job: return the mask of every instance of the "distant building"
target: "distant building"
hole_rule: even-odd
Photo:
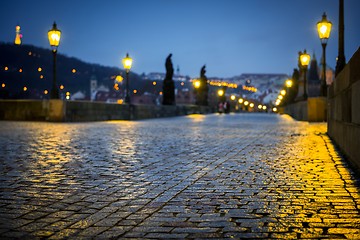
[[[194,104],[195,102],[195,96],[193,91],[186,88],[179,90],[178,88],[176,91],[176,103],[179,104]]]
[[[151,93],[146,92],[142,95],[136,95],[132,96],[131,100],[132,104],[141,104],[152,105],[156,104],[157,100],[157,96],[155,94],[151,94]]]
[[[95,99],[95,95],[96,95],[95,93],[97,89],[97,80],[95,75],[92,75],[90,79],[90,94],[91,98],[90,96],[91,101],[94,101]]]
[[[166,73],[153,72],[148,74],[143,74],[142,77],[143,80],[156,81],[163,81],[165,78]],[[190,81],[190,77],[189,76],[185,76],[178,74],[174,74],[173,76],[173,80],[176,81],[184,81],[182,82]]]
[[[107,87],[103,85],[100,85],[92,94],[91,100],[92,99],[94,101],[101,101],[106,102],[110,96],[110,89]]]
[[[71,100],[85,100],[86,97],[84,93],[80,91],[77,92],[71,95]]]
[[[239,87],[246,86],[251,86],[257,89],[257,92],[245,91],[240,91],[244,98],[252,99],[256,100],[261,103],[269,104],[275,101],[280,91],[284,86],[285,81],[290,78],[287,74],[272,74],[246,73],[230,78],[223,79],[226,81],[236,83]]]
[[[17,45],[21,45],[22,41],[21,42],[22,34],[20,32],[20,27],[18,24],[16,27],[16,34],[14,44]]]

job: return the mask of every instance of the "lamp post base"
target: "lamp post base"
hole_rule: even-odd
[[[59,89],[57,88],[56,79],[56,64],[57,50],[55,49],[52,50],[53,56],[53,79],[52,88],[50,94],[51,99],[59,99]]]
[[[125,98],[125,102],[126,104],[130,104],[130,96],[127,95]]]
[[[57,88],[52,88],[50,92],[50,98],[53,99],[59,99],[59,92]]]
[[[326,97],[327,95],[327,91],[326,74],[326,43],[322,43],[323,54],[322,63],[323,67],[322,71],[323,71],[321,82],[321,96],[322,96]]]

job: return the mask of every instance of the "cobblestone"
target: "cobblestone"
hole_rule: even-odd
[[[339,238],[360,239],[360,191],[359,178],[340,155],[326,134],[326,123],[312,124],[294,121],[285,116],[266,114],[247,114],[215,115],[193,115],[184,117],[130,122],[120,121],[79,123],[2,122],[0,128],[0,238],[63,239],[129,239],[133,238],[160,239],[190,239],[303,238]]]

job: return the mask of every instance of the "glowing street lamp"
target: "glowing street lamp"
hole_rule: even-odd
[[[129,86],[129,73],[132,66],[132,59],[127,52],[125,59],[124,57],[122,61],[125,71],[126,69],[126,90],[125,103],[130,104]]]
[[[326,96],[327,94],[326,75],[326,47],[328,39],[329,39],[332,25],[332,24],[329,20],[328,22],[327,18],[325,11],[322,17],[322,20],[317,23],[317,28],[322,47],[323,51],[323,56],[322,60],[323,68],[323,73],[321,83],[321,92],[322,96]]]
[[[195,89],[199,89],[201,85],[201,84],[200,80],[196,80],[193,82],[193,86],[194,84]]]
[[[59,99],[59,91],[56,85],[56,59],[57,49],[59,45],[60,42],[61,32],[57,27],[56,23],[54,21],[53,27],[52,29],[48,31],[48,37],[51,48],[52,46],[53,58],[53,80],[51,92],[50,97],[52,99]]]
[[[280,91],[280,94],[283,96],[287,95],[286,94],[286,89],[285,91],[284,89]]]
[[[220,89],[219,88],[218,92],[217,92],[219,97],[225,96],[224,95],[224,90]]]
[[[307,100],[308,95],[307,94],[307,70],[310,60],[310,55],[304,49],[304,52],[300,52],[300,61],[302,68],[303,66],[304,72],[304,91],[303,96],[304,100]]]
[[[286,80],[285,85],[286,83],[286,87],[291,88],[293,84],[292,80],[291,79],[287,79],[289,80]]]

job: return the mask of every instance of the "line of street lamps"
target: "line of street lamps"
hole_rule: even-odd
[[[317,23],[317,27],[320,40],[322,45],[323,51],[322,66],[323,64],[323,72],[321,82],[321,96],[327,96],[326,73],[326,48],[327,42],[330,36],[331,29],[332,23],[328,20],[325,12],[322,17],[322,20]],[[57,49],[60,43],[61,31],[57,27],[56,23],[54,21],[53,27],[48,32],[48,37],[51,48],[52,46],[53,58],[53,79],[51,93],[51,99],[59,99],[59,91],[57,87],[56,78],[56,61]],[[305,101],[308,97],[307,92],[307,80],[306,78],[307,70],[310,60],[310,55],[304,49],[304,52],[299,52],[299,60],[304,71],[304,90],[303,97]],[[132,66],[132,59],[127,52],[125,59],[124,57],[122,61],[125,71],[126,69],[126,90],[125,103],[131,104],[129,92],[129,73]],[[197,84],[200,84],[196,82],[195,84],[195,88],[198,88]]]
[[[61,32],[57,27],[56,22],[54,22],[53,25],[52,30],[51,28],[48,32],[48,37],[49,43],[52,48],[53,58],[53,76],[52,87],[50,97],[52,99],[59,99],[59,91],[57,87],[56,74],[56,63],[57,49],[60,43],[61,33]],[[127,53],[125,58],[122,60],[124,68],[126,71],[126,90],[125,103],[126,103],[130,104],[131,102],[129,92],[129,73],[132,66],[132,58],[130,57],[128,53]]]
[[[322,62],[322,69],[321,88],[320,95],[326,97],[327,95],[326,71],[326,48],[327,42],[330,36],[332,24],[327,18],[325,11],[324,13],[321,20],[317,23],[317,27],[319,38],[320,39],[323,51]],[[307,100],[308,95],[307,94],[307,70],[310,60],[310,55],[306,53],[305,49],[304,52],[299,52],[299,61],[304,72],[304,87],[303,100]]]

